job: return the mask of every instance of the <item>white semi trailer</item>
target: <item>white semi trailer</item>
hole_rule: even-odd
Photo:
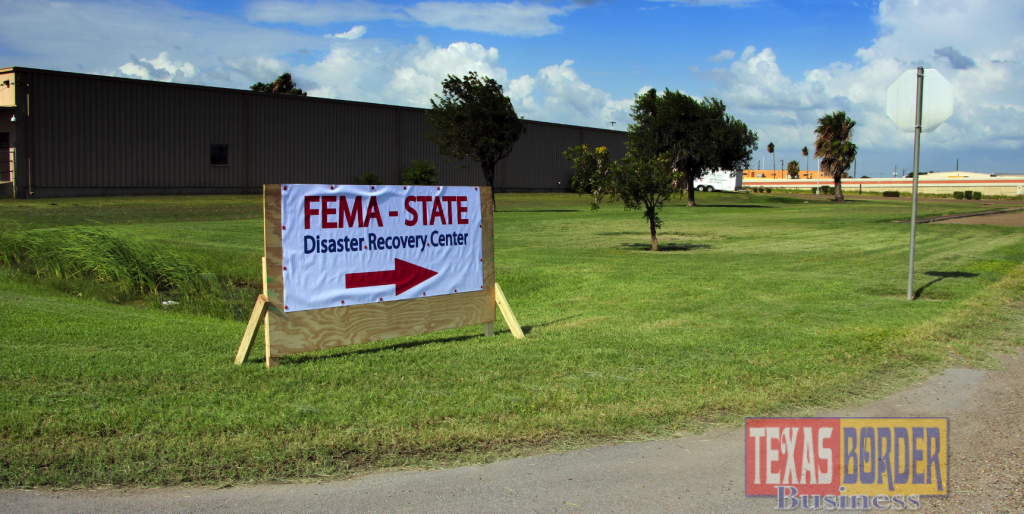
[[[706,174],[698,180],[694,180],[694,188],[698,191],[738,191],[742,189],[742,184],[743,174],[734,171],[724,170],[718,170]]]

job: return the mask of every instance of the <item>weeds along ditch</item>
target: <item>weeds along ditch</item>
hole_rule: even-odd
[[[48,229],[8,229],[0,231],[0,265],[6,265],[66,293],[118,303],[157,308],[171,308],[195,314],[238,320],[246,320],[260,290],[259,285],[238,277],[220,276],[201,264],[201,257],[169,250],[135,236],[116,232],[107,228],[74,226]]]

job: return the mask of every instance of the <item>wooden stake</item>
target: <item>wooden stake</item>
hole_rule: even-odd
[[[267,298],[264,294],[260,294],[257,299],[252,313],[249,320],[234,362],[236,365],[240,365],[248,359],[252,348],[252,344],[261,325],[262,325],[268,309],[268,302]]]
[[[495,300],[502,314],[514,337],[518,339],[524,339],[525,335],[522,330],[510,307],[498,283],[494,283],[495,295]]]
[[[485,330],[485,337],[493,337],[494,333],[494,326],[493,322],[488,322],[484,324]]]

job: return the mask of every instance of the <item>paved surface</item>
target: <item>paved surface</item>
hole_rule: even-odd
[[[249,486],[223,489],[181,488],[83,491],[0,491],[0,511],[6,514],[46,512],[188,512],[192,513],[381,512],[476,513],[503,512],[617,512],[640,513],[692,512],[725,513],[773,512],[772,498],[745,498],[743,484],[743,430],[734,428],[686,438],[616,445],[445,470],[389,472],[328,483]],[[1024,445],[1024,357],[1007,357],[1007,370],[994,372],[952,368],[914,388],[861,407],[820,414],[836,416],[950,416],[952,429],[951,499],[925,501],[924,511],[977,512],[1018,512],[1023,508],[1021,464]],[[977,509],[979,497],[987,500],[997,510]],[[974,463],[982,461],[999,472],[996,476]]]

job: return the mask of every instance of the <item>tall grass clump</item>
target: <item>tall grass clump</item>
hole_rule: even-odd
[[[160,250],[138,238],[99,228],[85,227],[65,227],[50,229],[0,231],[0,263],[40,277],[62,280],[92,280],[110,285],[124,293],[153,294],[163,291],[174,290],[185,298],[209,291],[217,285],[212,276],[175,253]]]

